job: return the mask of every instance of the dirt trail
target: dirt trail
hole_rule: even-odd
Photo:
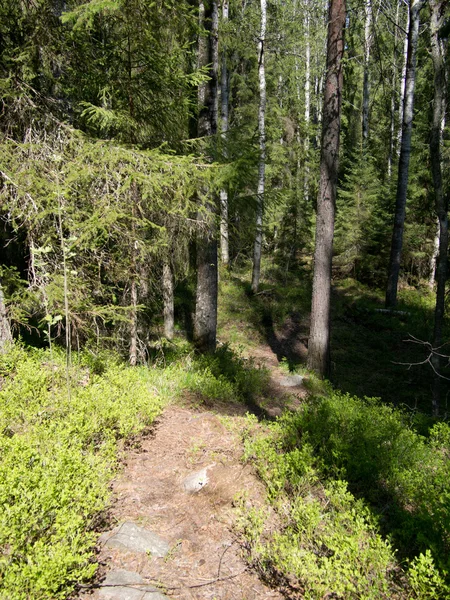
[[[113,483],[115,501],[110,512],[112,526],[129,521],[133,522],[155,533],[168,542],[170,550],[165,558],[154,558],[145,553],[138,553],[109,547],[103,543],[99,549],[99,582],[110,571],[121,569],[138,573],[145,582],[151,582],[170,598],[179,599],[243,600],[270,599],[282,599],[280,592],[268,588],[246,564],[233,530],[237,512],[233,505],[238,494],[247,494],[250,503],[256,506],[262,501],[264,490],[251,465],[243,465],[240,459],[242,450],[239,433],[247,408],[238,406],[221,410],[219,406],[207,411],[185,398],[184,402],[169,406],[156,423],[151,436],[143,438],[139,449],[127,451],[122,472]],[[270,349],[261,347],[257,359],[267,365],[271,372],[271,397],[265,401],[264,411],[274,415],[280,413],[288,391],[291,399],[304,396],[305,392],[301,387],[285,389],[282,384],[283,376]],[[196,493],[188,493],[182,485],[186,477],[207,467],[208,484]],[[107,598],[102,588],[81,593],[78,600]],[[135,598],[131,595],[122,598]]]

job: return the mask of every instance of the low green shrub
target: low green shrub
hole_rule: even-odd
[[[120,443],[135,436],[151,423],[167,401],[188,390],[213,400],[240,402],[261,390],[267,380],[267,373],[222,348],[213,356],[197,357],[190,346],[181,341],[160,348],[151,367],[131,368],[123,365],[115,355],[107,352],[94,353],[89,351],[74,356],[74,366],[70,369],[68,390],[64,355],[56,347],[52,352],[12,346],[8,353],[0,355],[0,600],[55,600],[68,596],[77,583],[91,578],[97,568],[91,559],[96,537],[93,527],[108,504],[110,481],[117,467]]]
[[[203,395],[212,399],[222,399],[230,401],[241,401],[252,400],[263,394],[267,388],[269,380],[269,374],[267,369],[258,366],[251,360],[246,360],[230,349],[228,345],[221,345],[214,354],[197,356],[192,366],[192,372],[202,375],[194,384],[193,391],[201,391]]]
[[[117,466],[117,442],[136,434],[153,421],[161,409],[162,399],[155,389],[153,372],[146,369],[133,369],[120,365],[114,360],[106,360],[100,376],[87,369],[83,360],[70,372],[71,390],[67,390],[63,356],[59,352],[27,351],[15,345],[8,354],[0,355],[0,371],[2,379],[0,394],[0,599],[5,600],[32,600],[66,598],[77,582],[90,578],[97,569],[91,558],[96,537],[92,527],[109,500],[108,484]]]
[[[281,580],[302,598],[318,599],[324,597],[373,599],[380,598],[449,598],[450,494],[450,427],[444,423],[435,424],[427,438],[418,434],[410,425],[407,415],[374,399],[360,399],[330,391],[327,396],[311,398],[294,414],[286,414],[275,423],[261,428],[252,421],[244,434],[245,459],[255,461],[259,473],[267,487],[268,497],[278,516],[278,526],[255,528],[242,517],[242,528],[255,563],[261,567],[267,576]]]
[[[446,571],[450,570],[450,427],[444,423],[436,424],[430,431],[428,438],[420,435],[409,425],[409,416],[398,409],[384,405],[376,399],[360,399],[334,392],[319,401],[313,398],[295,418],[295,426],[302,440],[312,445],[328,476],[337,476],[347,480],[355,493],[365,498],[383,514],[384,527],[393,537],[402,555],[413,556],[431,550],[437,565]]]

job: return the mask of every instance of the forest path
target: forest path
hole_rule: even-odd
[[[239,496],[250,506],[262,505],[265,491],[251,464],[241,464],[242,445],[240,432],[245,425],[245,413],[250,409],[244,405],[224,405],[216,404],[208,410],[194,398],[185,395],[181,400],[167,407],[148,436],[141,439],[139,447],[126,451],[122,470],[113,483],[114,502],[110,511],[110,523],[132,523],[158,536],[169,545],[167,555],[162,557],[111,546],[115,530],[102,536],[98,554],[100,587],[78,595],[79,600],[155,600],[164,598],[183,599],[237,600],[282,599],[282,594],[266,586],[243,559],[240,545],[233,531],[239,513],[234,506]],[[300,402],[307,392],[279,370],[276,358],[268,347],[261,346],[254,354],[255,360],[271,370],[271,388],[261,407],[264,414],[271,416],[279,414],[286,403]],[[192,492],[186,490],[193,482],[200,491]],[[139,583],[125,586],[121,581]]]

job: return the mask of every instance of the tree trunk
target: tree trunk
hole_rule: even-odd
[[[172,340],[174,336],[174,285],[172,269],[170,262],[166,260],[163,265],[162,292],[163,290],[164,318],[164,334],[167,339]]]
[[[409,22],[407,67],[406,72],[401,144],[400,151],[394,224],[389,265],[389,271],[386,294],[386,308],[396,307],[397,299],[398,281],[400,268],[406,207],[408,176],[411,148],[415,78],[416,54],[419,30],[420,10],[425,0],[411,0]]]
[[[197,236],[197,278],[196,301],[194,324],[194,342],[198,350],[202,352],[213,352],[216,346],[217,312],[218,274],[217,249],[217,228],[216,224],[217,206],[217,199],[210,196],[210,191],[205,191],[206,200],[204,210],[199,212],[199,216],[204,222]],[[207,9],[201,1],[199,7],[200,23],[209,33],[207,38],[200,36],[199,43],[199,67],[210,65],[208,74],[211,80],[200,85],[198,97],[199,102],[198,137],[214,136],[217,132],[218,100],[218,11],[217,2],[213,0]]]
[[[3,289],[1,279],[0,282],[0,353],[4,352],[7,345],[12,342],[12,336],[10,326],[7,315],[4,299]]]
[[[130,285],[131,294],[130,292],[130,303],[131,307],[130,318],[130,340],[129,359],[131,367],[137,365],[137,289],[136,274],[133,272]]]
[[[267,15],[267,0],[261,0],[261,25],[259,41],[258,40],[259,84],[260,96],[258,121],[260,154],[259,161],[257,195],[256,224],[256,229],[253,258],[253,267],[251,288],[254,294],[258,291],[260,277],[262,245],[262,232],[264,203],[265,183],[266,140],[265,129],[266,93],[265,62],[265,42]]]
[[[397,0],[396,14],[394,30],[393,68],[390,115],[390,126],[389,149],[387,171],[389,181],[391,180],[392,174],[392,167],[394,156],[395,143],[396,139],[395,134],[395,111],[397,87],[397,57],[398,35],[400,12],[400,5],[403,0]]]
[[[312,301],[311,322],[308,355],[308,368],[317,371],[321,377],[329,376],[330,370],[330,308],[332,252],[334,229],[336,190],[337,184],[343,76],[342,63],[344,48],[344,33],[346,13],[345,0],[330,0],[327,45],[327,69],[324,93],[319,192],[318,194]]]
[[[228,131],[229,115],[229,82],[226,55],[226,48],[224,47],[222,51],[221,91],[221,132],[224,143],[226,144],[226,135]],[[221,259],[223,264],[228,267],[229,263],[229,242],[228,219],[228,193],[226,189],[220,190],[220,239]],[[222,9],[222,15],[223,23],[228,22],[229,8],[228,0],[223,0]]]
[[[434,238],[433,243],[433,250],[430,259],[430,270],[429,275],[428,284],[431,290],[433,289],[435,284],[436,278],[436,270],[437,260],[439,255],[440,233],[440,223],[439,218],[436,218],[436,229]]]
[[[430,28],[431,40],[431,52],[434,71],[434,94],[433,117],[430,140],[430,155],[435,197],[435,209],[439,222],[439,251],[436,276],[437,287],[435,312],[434,317],[433,347],[438,353],[443,341],[442,337],[445,309],[445,287],[447,276],[448,234],[448,198],[444,195],[442,176],[442,158],[441,154],[442,140],[442,125],[446,109],[445,65],[444,49],[443,42],[439,38],[439,33],[444,21],[445,0],[430,0],[431,16]],[[438,416],[439,412],[441,389],[441,383],[440,370],[442,366],[442,358],[435,352],[432,357],[432,365],[435,371],[433,390],[432,411],[434,416]]]
[[[309,205],[310,172],[309,163],[310,131],[311,97],[311,56],[310,29],[309,0],[305,0],[305,16],[304,20],[305,32],[305,108],[304,116],[305,122],[305,132],[304,148],[305,152],[304,171],[304,197],[306,205]]]
[[[407,10],[405,31],[408,32],[405,36],[403,46],[403,51],[402,74],[400,84],[399,116],[398,122],[399,126],[397,137],[398,139],[398,154],[400,154],[401,145],[402,129],[403,119],[405,104],[406,79],[407,75],[408,65],[409,32],[411,27],[411,13],[410,8],[407,4],[408,9]]]
[[[364,63],[363,86],[362,134],[363,140],[363,145],[366,147],[369,135],[369,112],[370,92],[369,69],[371,46],[372,9],[372,0],[365,0],[365,15],[364,38]]]
[[[137,365],[138,349],[138,313],[137,309],[138,303],[138,261],[136,225],[136,210],[138,202],[138,188],[134,181],[131,188],[131,195],[130,199],[132,203],[132,209],[131,213],[132,217],[131,228],[131,243],[130,254],[131,252],[130,269],[130,335],[129,360],[131,366]]]

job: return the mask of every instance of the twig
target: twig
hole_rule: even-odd
[[[270,288],[272,289],[262,290],[253,294],[255,296],[266,294],[273,292],[276,289],[274,288]]]
[[[108,588],[123,587],[132,589],[150,585],[160,586],[160,590],[150,590],[146,593],[155,593],[162,590],[173,591],[185,589],[192,589],[204,587],[216,583],[229,580],[238,577],[248,570],[246,566],[242,571],[225,577],[218,577],[204,583],[178,586],[170,586],[161,585],[161,581],[158,581],[150,579],[143,583],[115,584],[104,584],[100,583],[87,585],[83,584],[78,584],[78,588],[85,590]]]
[[[450,356],[437,352],[446,345],[448,344],[446,343],[436,348],[433,348],[432,344],[429,342],[421,340],[410,334],[409,333],[411,339],[402,340],[406,343],[412,343],[419,344],[425,347],[429,352],[427,357],[423,361],[415,362],[410,362],[408,363],[392,361],[394,365],[395,364],[406,366],[410,369],[414,366],[418,366],[423,365],[428,363],[431,367],[434,373],[439,377],[448,381],[450,381],[450,378],[444,376],[438,372],[433,364],[432,357],[436,356],[447,359],[447,365],[450,364]]]
[[[227,551],[231,546],[233,542],[231,542],[231,543],[227,545],[222,554],[219,561],[217,577],[220,578],[220,572],[222,563],[224,556]]]

